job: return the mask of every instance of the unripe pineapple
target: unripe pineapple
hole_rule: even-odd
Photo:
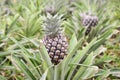
[[[46,3],[44,7],[46,8],[44,10],[45,14],[48,13],[52,15],[54,15],[58,12],[62,10],[66,4],[67,1],[61,0],[50,0],[52,1],[48,1],[47,5]],[[64,11],[64,10],[63,9],[63,11]]]
[[[83,27],[84,26],[88,26],[95,27],[98,23],[98,17],[93,15],[87,14],[82,14],[82,20],[81,18],[82,22]]]
[[[61,18],[62,16],[55,15],[53,16],[49,14],[48,13],[46,19],[45,17],[44,29],[46,34],[44,38],[43,37],[43,42],[46,48],[51,59],[51,62],[55,65],[56,65],[62,60],[63,60],[66,55],[66,53],[68,45],[67,38],[63,35],[62,30],[60,27],[61,27],[61,20],[62,22]]]
[[[50,13],[52,15],[56,14],[56,9],[54,5],[56,4],[54,3],[49,3],[49,4],[45,6],[45,13]]]
[[[87,27],[87,29],[85,33],[85,35],[88,35],[90,32],[92,27],[95,27],[98,23],[98,17],[87,13],[83,14],[81,14],[81,21],[83,26]]]

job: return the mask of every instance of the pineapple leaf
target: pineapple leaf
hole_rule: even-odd
[[[73,76],[73,80],[82,79],[84,79],[82,76],[85,71],[87,68],[83,66],[81,66],[78,70],[74,77]],[[93,53],[90,53],[86,59],[83,63],[85,65],[86,65],[90,66],[92,63],[94,58]]]
[[[36,70],[34,65],[31,61],[29,57],[30,57],[29,53],[24,46],[19,43],[15,38],[11,37],[9,38],[18,45],[21,49],[22,53],[21,54],[24,58],[31,66],[34,70],[35,74],[40,77],[40,75],[38,71]]]
[[[72,51],[77,43],[77,39],[75,34],[74,33],[70,41],[68,51],[69,53],[71,49]]]
[[[3,80],[8,80],[6,78],[0,75],[0,79]]]
[[[44,73],[40,79],[41,80],[46,80],[47,75],[48,71],[48,68]]]
[[[63,76],[65,76],[66,73],[64,73],[64,71],[67,72],[69,68],[68,67],[70,61],[78,48],[80,47],[83,41],[83,38],[80,39],[77,43],[76,45],[74,45],[74,48],[68,52],[69,54],[67,55],[67,57],[64,59],[64,61],[62,62],[62,74],[61,75],[61,79],[64,80],[64,77]],[[73,39],[74,41],[75,39]],[[73,37],[74,38],[74,36]],[[73,34],[74,35],[74,34]],[[71,39],[72,40],[72,39]]]
[[[95,44],[93,43],[97,40],[96,39],[95,37],[83,50],[79,51],[78,50],[78,55],[77,53],[71,61],[73,63],[77,63],[82,62],[82,59],[83,61],[85,57],[90,48]],[[69,74],[68,79],[70,79],[70,77],[74,71],[74,68],[71,67],[71,68],[72,69],[68,68],[70,70]],[[75,65],[74,67],[76,67]]]
[[[22,61],[19,60],[16,56],[12,56],[13,62],[14,65],[18,64],[16,65],[25,73],[28,78],[29,76],[29,79],[33,80],[37,80],[36,79],[32,72],[31,73],[31,69],[30,71],[26,64]]]
[[[110,72],[112,75],[117,77],[120,78],[120,69],[118,68],[116,69],[111,69]]]
[[[43,66],[44,66],[44,70],[45,70],[49,67],[53,66],[53,64],[51,62],[50,58],[46,49],[44,45],[41,43],[40,46],[40,52],[44,61]],[[54,75],[53,71],[54,72],[53,68],[50,68],[49,72],[48,70],[48,77],[51,79],[53,79],[53,73]]]
[[[99,77],[96,78],[99,80],[100,79],[104,79],[108,77],[109,74],[110,76],[110,70],[109,69],[107,70],[102,70],[100,71],[95,75]],[[98,76],[98,75],[99,75],[100,76]]]
[[[96,66],[90,66],[90,68],[89,66],[83,74],[82,74],[81,78],[84,79],[88,79],[94,76],[95,76],[95,75],[98,71],[98,67]]]
[[[14,26],[17,21],[18,17],[19,19],[19,14],[16,14],[13,20],[10,24],[9,27],[7,25],[6,28],[5,34],[6,34],[10,33],[13,29]]]
[[[41,43],[40,46],[40,51],[43,58],[46,63],[47,64],[49,65],[47,66],[52,66],[52,64],[50,58],[46,49],[44,45]]]

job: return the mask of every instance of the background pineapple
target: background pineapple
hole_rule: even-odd
[[[57,14],[54,16],[53,16],[49,14],[47,14],[47,16],[45,20],[44,29],[46,34],[43,40],[44,45],[45,43],[45,47],[46,47],[50,57],[53,64],[57,65],[62,59],[63,61],[64,56],[65,57],[68,45],[67,39],[66,38],[62,33],[61,31],[63,30],[59,27],[61,27],[61,20],[62,22],[61,17],[63,16],[58,16]]]
[[[95,27],[98,23],[98,17],[94,15],[91,15],[87,13],[83,14],[82,15],[82,25],[84,26],[88,26]]]
[[[48,3],[47,1],[45,5],[44,3],[44,10],[43,10],[45,14],[48,13],[52,14],[50,15],[55,15],[57,13],[64,13],[65,15],[66,7],[67,3],[68,5],[68,1],[60,0],[49,0]]]
[[[52,3],[47,3],[49,4],[45,6],[45,13],[49,13],[53,15],[56,14],[55,2],[50,2]]]
[[[85,35],[88,35],[91,30],[91,28],[96,26],[98,23],[98,17],[94,15],[92,15],[88,13],[83,13],[85,14],[81,14],[81,21],[83,26],[87,27],[87,29],[85,33]]]

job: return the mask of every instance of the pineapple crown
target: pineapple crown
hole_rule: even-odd
[[[63,15],[61,15],[59,16],[58,14],[54,15],[54,16],[48,13],[47,14],[46,18],[45,16],[44,18],[44,22],[43,26],[44,30],[47,35],[55,35],[61,32],[62,31],[61,26],[63,24],[61,24],[63,20],[64,19],[61,19]]]

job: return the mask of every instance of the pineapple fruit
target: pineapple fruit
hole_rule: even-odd
[[[55,65],[56,65],[64,59],[64,58],[67,54],[66,55],[68,44],[67,39],[65,35],[63,35],[61,27],[61,23],[62,19],[60,18],[63,16],[58,16],[57,14],[53,16],[52,15],[48,13],[46,19],[45,17],[45,22],[43,26],[46,34],[44,38],[43,37],[43,42],[46,48],[51,59],[51,62]]]
[[[90,32],[92,27],[95,27],[98,23],[98,17],[89,13],[83,13],[85,14],[81,14],[81,21],[83,26],[87,27],[87,31],[86,29],[85,35],[88,35]]]
[[[56,14],[56,12],[55,3],[53,2],[51,3],[49,3],[49,4],[45,6],[45,13],[50,13],[52,15]]]

